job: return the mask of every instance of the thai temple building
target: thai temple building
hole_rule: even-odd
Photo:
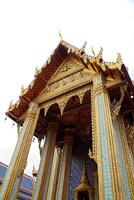
[[[32,193],[34,185],[34,181],[33,178],[25,174],[24,174],[21,182],[19,191],[18,192],[17,199],[20,200],[31,200],[32,198]],[[0,188],[1,186],[6,173],[6,171],[8,167],[8,166],[3,163],[0,162]]]
[[[45,63],[40,69],[36,69],[34,78],[27,88],[22,87],[18,102],[14,104],[11,103],[7,112],[7,116],[17,123],[19,130],[19,137],[9,166],[6,172],[5,177],[0,192],[0,200],[14,200],[18,195],[31,144],[34,136],[38,138],[40,153],[40,163],[38,171],[35,173],[36,177],[36,181],[33,189],[32,200],[134,200],[134,103],[134,85],[123,62],[120,54],[117,54],[117,59],[113,62],[105,62],[103,59],[103,49],[101,48],[98,54],[89,55],[85,53],[86,42],[81,48],[77,48],[61,39],[57,47]]]

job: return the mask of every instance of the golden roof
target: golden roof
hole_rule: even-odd
[[[84,44],[81,48],[78,48],[70,44],[63,40],[61,40],[57,47],[50,56],[47,60],[46,62],[40,69],[36,68],[34,78],[27,88],[22,87],[21,89],[21,93],[19,97],[19,100],[14,104],[10,103],[8,110],[6,113],[10,118],[17,122],[20,117],[26,112],[29,106],[29,103],[34,99],[39,96],[40,93],[44,90],[47,85],[48,82],[64,60],[68,54],[72,54],[84,64],[86,70],[90,71],[92,67],[92,71],[102,73],[106,76],[111,76],[113,79],[115,74],[120,74],[118,75],[122,78],[121,79],[125,80],[127,85],[128,85],[130,93],[130,96],[132,93],[134,97],[134,86],[130,78],[126,68],[122,61],[121,56],[119,53],[115,62],[105,62],[103,59],[102,55],[103,49],[101,48],[97,55],[91,56],[85,53],[85,51],[86,41]]]

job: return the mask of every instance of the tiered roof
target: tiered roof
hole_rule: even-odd
[[[21,116],[27,111],[29,104],[32,101],[37,97],[38,97],[47,85],[48,82],[57,70],[64,60],[68,54],[73,54],[76,58],[77,59],[84,64],[86,70],[87,68],[90,72],[90,70],[95,73],[100,72],[98,73],[102,73],[106,76],[109,76],[113,78],[114,78],[116,74],[119,74],[122,80],[126,82],[130,96],[134,96],[134,86],[131,80],[127,70],[125,66],[122,61],[121,56],[119,53],[115,62],[106,62],[103,60],[102,53],[103,49],[101,48],[98,54],[93,56],[91,56],[85,53],[85,44],[80,48],[76,48],[76,47],[70,44],[65,41],[61,40],[57,47],[47,60],[45,64],[39,69],[36,68],[34,78],[27,88],[22,87],[20,97],[19,95],[19,100],[14,104],[10,103],[9,108],[6,114],[12,119],[17,122],[20,117]]]

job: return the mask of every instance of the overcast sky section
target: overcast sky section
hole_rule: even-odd
[[[47,1],[41,0],[25,0],[21,1],[15,0],[5,0],[0,2],[0,68],[1,72],[0,83],[0,149],[0,161],[9,164],[17,139],[17,132],[16,125],[12,127],[13,122],[9,119],[4,122],[5,115],[4,114],[11,100],[15,102],[20,94],[21,85],[27,86],[32,80],[37,66],[41,67],[47,58],[55,48],[59,42],[58,31],[60,28],[64,40],[65,40],[76,46],[81,47],[85,40],[88,42],[86,50],[87,53],[92,54],[91,50],[91,46],[93,46],[96,53],[98,52],[100,47],[104,47],[104,59],[107,61],[114,61],[116,58],[116,53],[120,52],[124,62],[129,69],[130,76],[134,79],[134,61],[133,57],[134,51],[134,1],[130,0],[82,0],[84,1],[72,0]],[[28,166],[26,170],[27,174],[31,174],[32,168],[33,165],[38,166],[39,158],[39,153],[36,140],[32,145],[28,162]]]

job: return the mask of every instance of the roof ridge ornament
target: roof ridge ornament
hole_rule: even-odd
[[[100,49],[97,55],[97,58],[102,58],[103,48],[101,46]]]
[[[39,73],[38,65],[35,69],[35,75],[38,75]]]
[[[122,65],[123,63],[121,54],[119,53],[117,53],[116,64],[116,65],[119,71],[120,69],[121,71]]]
[[[60,42],[64,41],[63,40],[63,39],[60,29],[59,32]]]
[[[91,50],[93,54],[94,58],[96,56],[95,53],[94,48],[93,50],[93,46],[91,46]]]
[[[82,54],[85,53],[85,49],[87,44],[87,42],[86,40],[80,49],[80,51]]]
[[[8,112],[12,111],[16,106],[17,105],[13,104],[13,100],[11,100],[11,101],[8,108]]]
[[[21,96],[25,93],[26,89],[25,87],[24,89],[24,85],[22,85],[21,90]]]
[[[13,100],[11,100],[9,106],[9,110],[13,105]]]
[[[124,63],[122,61],[122,57],[120,53],[117,53],[116,63],[120,64]]]

